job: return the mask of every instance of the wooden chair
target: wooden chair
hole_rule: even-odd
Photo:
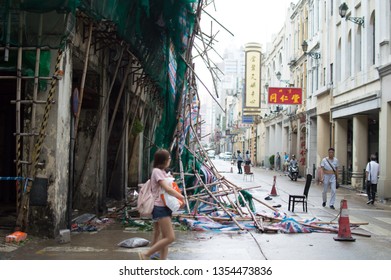
[[[243,180],[246,180],[247,182],[247,177],[249,177],[250,181],[253,181],[254,179],[254,175],[252,171],[251,173],[251,170],[250,165],[244,165],[244,175]]]
[[[304,189],[303,195],[289,195],[288,211],[290,211],[291,206],[292,204],[292,212],[294,212],[294,207],[296,203],[302,203],[303,205],[303,211],[306,212],[307,212],[307,203],[308,195],[312,180],[312,176],[311,174],[307,174],[306,181]]]

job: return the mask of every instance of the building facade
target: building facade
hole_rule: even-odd
[[[295,154],[300,164],[300,175],[304,176],[309,173],[314,175],[329,147],[334,147],[340,163],[340,182],[359,191],[364,189],[364,169],[371,154],[377,155],[380,166],[378,193],[380,200],[391,197],[390,99],[391,27],[391,1],[369,0],[331,0],[301,0],[296,5],[292,4],[288,7],[284,25],[262,54],[261,77],[259,93],[261,97],[261,114],[254,118],[254,125],[236,139],[245,139],[250,146],[251,138],[256,148],[254,159],[255,164],[272,168],[269,158],[277,153],[281,155],[285,153]],[[302,101],[300,105],[280,105],[268,104],[268,87],[296,87],[302,89]]]

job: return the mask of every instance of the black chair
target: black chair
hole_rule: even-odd
[[[302,203],[303,205],[303,211],[307,212],[307,203],[308,195],[312,180],[312,175],[307,173],[306,182],[303,195],[289,195],[288,211],[290,211],[291,206],[292,204],[292,212],[294,212],[294,207],[296,203]]]

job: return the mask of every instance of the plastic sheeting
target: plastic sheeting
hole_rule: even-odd
[[[236,231],[240,230],[238,226],[232,222],[224,223],[219,223],[208,217],[204,216],[197,216],[197,217],[193,219],[187,218],[180,218],[179,221],[187,225],[191,230],[196,231],[212,231],[223,232]],[[252,222],[244,222],[240,224],[246,229],[249,230],[255,230],[255,227]]]

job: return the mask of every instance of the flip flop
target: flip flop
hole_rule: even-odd
[[[160,253],[156,252],[157,253],[152,254],[150,258],[152,260],[160,260]]]
[[[139,252],[138,255],[140,260],[147,260],[146,256],[141,252]]]

